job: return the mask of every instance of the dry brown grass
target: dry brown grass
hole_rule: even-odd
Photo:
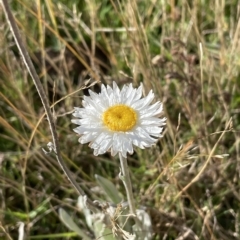
[[[239,227],[239,200],[239,170],[239,139],[240,49],[240,31],[239,12],[240,6],[238,1],[162,1],[139,1],[133,0],[106,1],[66,2],[16,0],[11,3],[17,22],[51,103],[55,118],[63,157],[75,178],[86,192],[93,200],[103,198],[101,193],[91,191],[95,186],[94,173],[109,179],[125,194],[118,176],[119,170],[119,162],[108,154],[96,158],[88,147],[79,145],[70,123],[73,106],[80,106],[85,81],[89,79],[110,83],[114,80],[120,85],[131,82],[137,86],[142,81],[147,93],[151,88],[164,104],[165,114],[168,119],[164,136],[153,149],[143,150],[136,149],[135,155],[129,157],[132,174],[132,181],[137,204],[146,206],[152,219],[155,239],[204,239],[227,240],[240,238]],[[17,239],[18,221],[24,222],[27,239],[48,239],[55,234],[63,233],[67,231],[60,221],[56,210],[61,206],[69,208],[81,227],[92,237],[82,216],[75,207],[77,196],[55,159],[54,155],[45,155],[42,150],[51,139],[49,128],[39,99],[33,84],[22,62],[1,9],[0,10],[1,27],[0,46],[0,188],[0,239]],[[95,91],[99,91],[98,83],[92,87]],[[55,239],[66,239],[63,234]]]

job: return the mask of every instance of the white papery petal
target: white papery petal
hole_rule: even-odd
[[[134,100],[135,101],[139,100],[141,98],[142,94],[143,85],[141,84],[139,88],[137,90]]]
[[[141,124],[142,126],[146,125],[150,126],[148,125],[153,126],[161,126],[162,124],[162,123],[161,119],[156,118],[152,117],[151,118],[149,117],[147,118],[145,118],[141,119]]]
[[[136,94],[136,89],[132,89],[132,91],[128,94],[130,95],[124,96],[125,101],[123,102],[127,105],[131,105],[131,104],[133,101]]]
[[[150,93],[147,95],[148,96],[141,99],[133,104],[133,108],[139,110],[139,111],[143,109],[147,106],[152,102],[154,98],[154,94],[152,92],[151,90]]]
[[[99,95],[91,90],[89,90],[89,94],[92,99],[98,101],[99,101],[98,95],[99,97]]]
[[[79,142],[83,144],[86,143],[90,142],[94,140],[98,134],[99,133],[94,132],[96,133],[89,132],[89,133],[83,135],[79,138]]]
[[[166,124],[166,118],[160,118],[156,117],[162,112],[162,104],[159,102],[150,105],[154,98],[154,95],[152,91],[145,97],[141,99],[143,86],[141,84],[137,89],[133,88],[132,84],[126,85],[120,90],[115,82],[113,82],[113,87],[101,85],[101,93],[97,94],[90,90],[89,91],[89,96],[85,96],[82,102],[83,108],[74,107],[74,111],[73,116],[77,118],[71,121],[79,126],[73,130],[80,135],[79,142],[83,144],[88,142],[90,147],[94,149],[94,155],[103,154],[109,150],[114,157],[117,153],[121,153],[123,157],[127,157],[127,153],[133,154],[133,145],[143,149],[147,147],[150,147],[156,143],[163,130],[162,126]],[[111,131],[103,124],[102,117],[103,114],[108,108],[118,104],[127,105],[136,111],[138,117],[136,125],[130,131],[124,132]]]

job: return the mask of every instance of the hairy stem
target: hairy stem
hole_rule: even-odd
[[[66,175],[71,183],[75,188],[80,195],[84,196],[85,194],[83,190],[79,186],[73,177],[71,173],[64,162],[60,153],[60,150],[56,128],[54,120],[47,97],[40,80],[38,76],[31,60],[24,44],[20,35],[19,30],[17,26],[14,18],[9,6],[8,1],[9,0],[2,0],[2,3],[5,14],[12,33],[14,37],[17,46],[25,64],[30,75],[31,76],[40,97],[48,120],[52,137],[57,160],[63,171]],[[95,208],[97,208],[96,207],[93,202],[89,199],[87,199],[87,203],[91,206]]]
[[[127,194],[127,198],[130,210],[130,213],[135,216],[134,217],[136,223],[140,231],[142,227],[142,225],[140,221],[137,217],[135,203],[132,190],[132,186],[129,172],[129,168],[127,162],[127,158],[124,158],[120,152],[119,154],[120,163],[121,167],[122,175],[122,180]]]
[[[123,179],[122,179],[124,184],[125,190],[126,188],[127,198],[130,210],[130,213],[136,215],[136,210],[134,200],[132,189],[132,186],[129,171],[127,161],[127,159],[123,157],[121,153],[119,153],[120,162],[121,166],[121,170],[123,175]]]

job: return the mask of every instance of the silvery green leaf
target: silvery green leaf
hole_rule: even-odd
[[[64,209],[60,208],[59,211],[59,215],[62,222],[71,230],[75,232],[85,240],[90,240],[92,239],[88,237],[75,223],[72,219],[71,217]]]
[[[86,202],[86,196],[81,196],[81,194],[78,198],[78,204],[77,202],[78,207],[83,213],[85,217],[87,224],[90,229],[92,229],[92,214],[89,208],[87,207]]]
[[[19,222],[19,226],[18,231],[19,235],[18,236],[18,240],[23,240],[24,238],[24,223],[23,222]]]
[[[139,230],[136,225],[133,228],[135,233],[138,234],[138,239],[147,240],[151,240],[152,238],[152,226],[151,219],[149,215],[146,211],[141,209],[137,209],[136,212],[138,218],[142,224],[141,231],[140,233]],[[142,238],[139,238],[140,237]]]
[[[107,179],[96,174],[95,173],[95,177],[98,183],[102,188],[107,196],[113,203],[117,204],[121,202],[122,200],[120,196],[118,191],[112,182]]]
[[[115,240],[118,239],[114,237],[112,231],[108,228],[106,228],[106,225],[100,220],[93,222],[93,224],[94,232],[97,239],[100,238],[98,239],[105,240]]]

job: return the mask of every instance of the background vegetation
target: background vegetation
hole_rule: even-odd
[[[11,7],[31,57],[34,62],[51,104],[56,103],[53,107],[63,157],[75,178],[91,199],[105,199],[104,195],[99,189],[94,176],[97,174],[111,180],[125,199],[125,191],[119,178],[119,161],[108,154],[96,157],[88,146],[79,144],[71,122],[73,106],[81,106],[82,94],[87,94],[86,85],[98,81],[108,84],[115,80],[120,86],[132,82],[136,86],[143,82],[146,94],[151,88],[164,105],[164,114],[168,119],[163,138],[153,148],[144,150],[136,149],[135,153],[128,158],[136,203],[140,206],[145,206],[151,218],[155,239],[205,239],[228,240],[240,238],[240,161],[239,153],[240,131],[240,2],[236,0],[194,0],[190,1],[128,0],[111,0],[61,1],[49,0],[43,1],[13,0]],[[47,120],[42,117],[44,111],[34,86],[22,61],[4,15],[0,7],[0,178],[0,239],[18,239],[19,222],[23,222],[26,239],[80,239],[75,233],[69,231],[59,219],[58,210],[60,206],[66,209],[85,233],[92,236],[81,211],[76,206],[78,196],[59,166],[53,154],[45,155],[41,148],[47,149],[47,143],[52,141]],[[99,85],[95,84],[92,89],[99,92]]]

